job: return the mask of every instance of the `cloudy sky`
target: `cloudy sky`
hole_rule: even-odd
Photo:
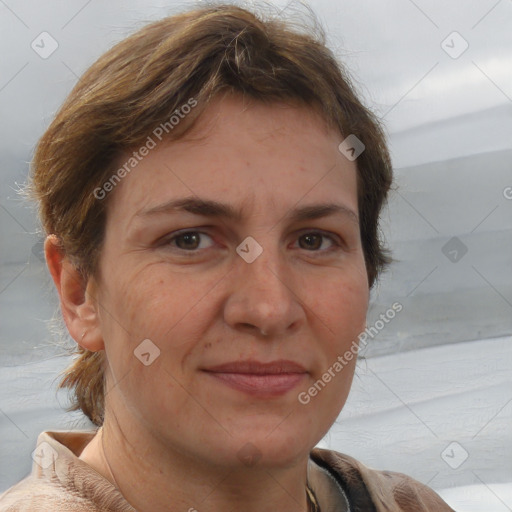
[[[448,144],[438,143],[442,158],[509,147],[512,134],[510,111],[512,95],[512,38],[509,33],[512,22],[512,2],[508,0],[461,0],[448,2],[437,0],[310,0],[309,4],[327,31],[330,45],[352,72],[368,102],[383,117],[390,133],[396,133],[427,124],[485,111],[494,107],[508,108],[509,116],[499,121],[498,140],[484,141],[477,127],[466,134],[465,145],[452,136]],[[101,2],[97,0],[52,0],[42,4],[35,0],[1,0],[0,5],[0,40],[3,48],[0,63],[0,105],[2,120],[0,146],[11,151],[30,150],[36,138],[81,73],[109,46],[148,21],[201,2],[163,0],[150,2],[135,0]],[[43,32],[47,32],[59,46],[48,58],[41,58],[30,45]],[[416,157],[403,146],[393,149],[397,167],[428,161],[428,155],[416,152]],[[306,10],[297,2],[280,1],[271,2],[288,16],[297,17]],[[245,2],[249,7],[259,2]]]

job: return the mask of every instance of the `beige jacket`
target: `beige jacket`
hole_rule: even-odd
[[[44,432],[39,436],[31,474],[19,483],[0,495],[0,512],[135,512],[119,491],[109,482],[78,457],[95,432],[67,431],[63,432]],[[451,508],[431,489],[403,474],[372,470],[350,457],[330,450],[314,449],[311,453],[308,468],[308,483],[316,496],[321,512],[454,512]]]

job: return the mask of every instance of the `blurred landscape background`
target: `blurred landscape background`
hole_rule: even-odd
[[[353,389],[341,416],[321,444],[354,456],[371,466],[405,472],[435,488],[456,510],[512,511],[512,37],[512,2],[508,0],[414,0],[312,0],[308,3],[326,30],[330,47],[351,73],[359,91],[387,128],[397,183],[382,217],[382,233],[397,260],[374,289],[368,319],[369,327],[397,301],[404,309],[370,340],[360,359]],[[37,436],[43,430],[91,427],[79,414],[64,413],[67,397],[55,391],[58,374],[69,364],[66,348],[52,337],[46,324],[56,311],[57,301],[45,264],[34,210],[17,194],[27,177],[34,146],[78,78],[104,51],[145,23],[202,2],[145,1],[135,0],[47,2],[0,0],[0,115],[0,493],[29,473]],[[275,13],[298,21],[306,10],[297,2],[275,1]],[[52,54],[41,56],[30,44],[48,32],[46,49],[58,44]],[[237,2],[244,7],[258,6],[259,2]]]

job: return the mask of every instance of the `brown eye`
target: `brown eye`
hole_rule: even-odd
[[[324,245],[324,241],[328,241],[327,247],[323,247],[324,250],[330,249],[334,245],[336,245],[332,237],[320,233],[310,232],[312,233],[307,233],[299,237],[298,241],[300,249],[305,249],[311,251],[318,251]]]
[[[206,249],[212,245],[212,241],[211,237],[204,233],[195,231],[188,231],[177,234],[169,240],[169,244],[174,247],[181,250],[188,251],[193,251],[202,249]]]
[[[200,241],[200,234],[195,232],[191,232],[180,235],[175,238],[177,247],[181,249],[189,250],[198,248]]]
[[[315,250],[319,249],[322,244],[322,236],[318,234],[307,234],[299,237],[299,245],[302,249]]]

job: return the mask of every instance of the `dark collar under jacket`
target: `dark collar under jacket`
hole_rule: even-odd
[[[316,448],[311,451],[308,469],[308,481],[317,498],[321,512],[455,512],[433,490],[408,476],[401,473],[373,470],[351,457],[334,451]]]

